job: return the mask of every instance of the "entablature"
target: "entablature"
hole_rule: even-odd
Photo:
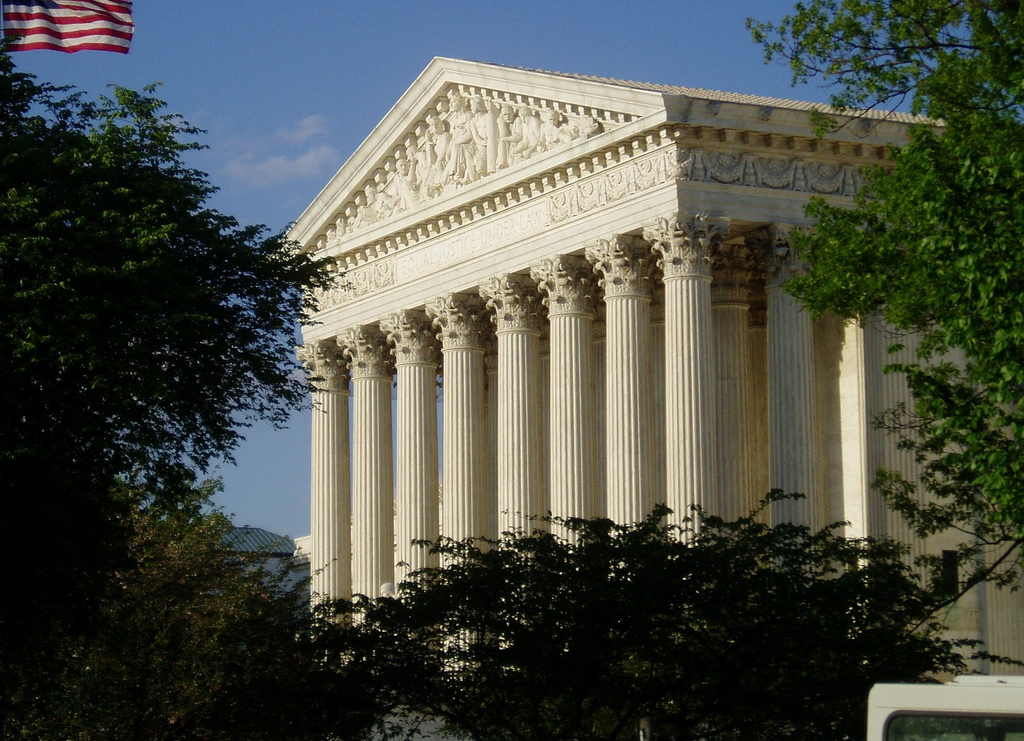
[[[593,141],[584,151],[561,152],[562,157],[545,158],[538,168],[511,171],[504,177],[438,201],[434,207],[412,211],[358,232],[328,233],[317,241],[315,248],[320,255],[333,258],[339,271],[349,270],[431,238],[468,225],[531,200],[549,196],[550,222],[559,222],[649,186],[650,182],[676,181],[786,190],[813,195],[853,197],[861,186],[861,168],[885,161],[885,147],[841,142],[822,142],[812,137],[802,139],[751,132],[735,132],[700,126],[662,123],[652,127],[626,126],[614,136]],[[650,125],[650,119],[635,122]]]

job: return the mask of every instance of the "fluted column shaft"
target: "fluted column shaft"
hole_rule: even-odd
[[[771,509],[773,523],[789,522],[814,527],[821,525],[818,484],[816,398],[812,318],[796,299],[782,289],[783,282],[804,268],[788,243],[788,235],[784,229],[774,229],[771,234],[767,285],[768,331],[769,432],[769,475],[772,488],[805,495],[803,499],[775,502]]]
[[[431,555],[427,547],[413,545],[414,540],[436,541],[440,534],[439,519],[436,378],[440,361],[435,332],[425,313],[417,311],[401,311],[390,315],[382,321],[382,326],[394,348],[397,382],[396,481],[395,502],[396,579],[400,581],[408,574],[419,569],[438,565],[436,555]]]
[[[665,439],[666,421],[666,383],[665,344],[666,334],[664,286],[659,287],[655,284],[651,310],[651,332],[649,349],[651,385],[650,390],[650,402],[651,422],[649,426],[651,437],[649,447],[652,457],[653,498],[656,503],[667,504],[667,447]]]
[[[549,317],[551,354],[549,392],[549,464],[550,468],[549,507],[553,516],[588,518],[598,516],[595,421],[594,417],[595,391],[593,352],[594,291],[596,287],[592,268],[583,256],[561,256],[540,262],[531,271],[545,297]]]
[[[752,482],[754,489],[755,505],[759,503],[770,491],[769,460],[768,386],[767,377],[768,356],[767,345],[767,308],[763,296],[763,284],[761,296],[752,303],[749,317],[748,334],[749,366],[751,370],[752,419],[750,436],[753,465]]]
[[[498,486],[498,464],[497,460],[498,442],[498,419],[499,395],[497,342],[495,338],[489,338],[484,356],[485,376],[487,444],[486,450],[487,484],[486,537],[496,539],[499,535],[498,524],[499,520],[497,496]]]
[[[379,597],[383,587],[394,583],[394,522],[391,393],[392,371],[390,353],[384,334],[377,328],[364,326],[351,330],[343,336],[343,343],[351,360],[353,399],[352,491],[353,505],[353,592],[372,597]]]
[[[743,244],[721,244],[715,257],[714,280],[711,293],[715,379],[716,464],[720,514],[728,520],[750,515],[758,503],[754,480],[755,453],[753,431],[755,419],[752,398],[752,376],[749,339],[749,287],[755,273],[751,250]]]
[[[520,275],[502,275],[480,284],[481,294],[494,314],[498,348],[498,448],[497,452],[498,480],[498,532],[520,530],[530,532],[536,525],[530,518],[544,514],[541,445],[541,400],[539,354],[540,326],[540,298],[531,279]]]
[[[712,308],[714,330],[716,410],[717,478],[720,502],[717,513],[729,520],[749,515],[757,506],[753,477],[754,451],[751,436],[753,418],[751,400],[751,382],[749,365],[748,308],[745,304],[724,301],[713,303]]]
[[[311,593],[313,602],[351,597],[351,514],[349,466],[348,368],[341,350],[334,341],[321,341],[299,349],[299,358],[311,373],[319,379],[313,386],[311,479]]]
[[[659,256],[665,285],[666,428],[665,432],[667,497],[675,522],[692,516],[695,505],[712,514],[719,514],[720,506],[717,496],[715,460],[716,442],[714,373],[715,363],[711,341],[712,320],[711,309],[711,252],[728,230],[728,223],[701,215],[674,222],[664,219],[644,230]]]
[[[486,535],[488,510],[487,495],[486,418],[483,362],[484,352],[483,333],[487,310],[478,296],[463,294],[448,294],[430,303],[426,308],[442,340],[443,396],[443,428],[441,534],[458,540]]]
[[[548,505],[551,477],[551,467],[549,458],[550,438],[550,394],[551,372],[550,338],[542,332],[539,339],[539,376],[540,440],[541,500],[540,513],[546,513],[549,509]],[[548,526],[542,523],[544,528]]]
[[[607,418],[605,392],[607,386],[606,371],[607,350],[606,335],[606,326],[600,313],[594,325],[594,342],[591,356],[594,372],[594,405],[593,410],[594,424],[595,473],[597,484],[597,507],[596,516],[608,518],[606,441],[607,437]],[[597,309],[601,310],[602,304],[598,302]]]
[[[650,370],[647,362],[650,334],[650,282],[653,262],[645,242],[635,238],[617,236],[611,239],[599,240],[587,246],[587,256],[601,275],[605,294],[606,322],[606,437],[605,444],[607,488],[607,516],[615,521],[626,524],[641,521],[653,507],[653,479],[651,470],[649,398]]]

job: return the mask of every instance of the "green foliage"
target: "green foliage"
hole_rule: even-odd
[[[630,739],[642,721],[658,735],[677,739],[838,738],[863,736],[867,691],[877,681],[914,681],[934,672],[959,670],[964,666],[953,645],[938,638],[940,627],[931,616],[935,602],[904,563],[902,547],[884,540],[845,540],[830,530],[815,532],[792,524],[769,527],[750,517],[733,523],[705,517],[699,533],[664,524],[662,507],[641,524],[620,527],[607,520],[553,520],[552,527],[567,534],[508,534],[497,542],[442,542],[435,547],[447,567],[420,571],[399,587],[399,597],[341,603],[338,608],[352,621],[335,636],[334,663],[393,707],[392,721],[430,718],[443,722],[451,733],[471,735],[476,741],[546,739]]]
[[[0,705],[10,694],[7,685],[53,641],[88,628],[112,572],[128,563],[125,502],[112,494],[119,480],[145,481],[150,494],[170,500],[179,493],[180,467],[203,468],[216,458],[229,458],[242,426],[258,418],[279,424],[306,394],[289,349],[305,288],[320,282],[318,265],[260,227],[243,227],[205,205],[213,190],[205,175],[184,164],[198,131],[163,110],[163,103],[150,96],[115,87],[110,96],[92,102],[18,72],[0,46],[0,406],[4,418],[0,430],[0,541],[20,558],[0,590]]]
[[[318,701],[329,688],[335,688],[337,675],[321,666],[315,647],[317,630],[300,589],[292,589],[285,570],[269,565],[267,554],[235,552],[226,539],[232,525],[225,516],[208,508],[213,485],[193,487],[188,479],[180,481],[174,505],[146,497],[144,490],[122,487],[118,493],[128,509],[123,524],[129,533],[129,559],[101,599],[96,629],[86,636],[67,636],[45,671],[27,678],[5,723],[9,736],[30,739],[318,739],[343,713],[344,704],[331,707]]]
[[[765,46],[767,62],[779,57],[791,66],[794,85],[816,78],[836,88],[831,102],[841,108],[893,107],[908,101],[912,111],[938,118],[961,112],[1009,113],[1019,120],[1024,69],[1020,63],[1024,49],[1024,15],[1019,0],[812,0],[796,4],[796,12],[777,23],[746,21],[755,41]]]
[[[1017,0],[811,0],[776,25],[748,22],[770,58],[780,56],[789,62],[797,81],[816,77],[838,88],[834,100],[840,107],[891,104],[908,98],[911,109],[941,122],[914,126],[908,143],[892,150],[891,164],[869,173],[867,187],[850,210],[815,200],[808,210],[817,222],[814,232],[797,236],[798,247],[813,265],[808,277],[793,281],[790,288],[816,315],[828,312],[917,334],[920,341],[917,362],[892,365],[890,371],[905,374],[914,398],[914,409],[889,410],[883,422],[925,467],[921,483],[928,497],[892,472],[881,472],[877,483],[889,500],[922,535],[953,526],[978,537],[978,547],[994,552],[985,558],[1003,568],[1014,564],[1024,527],[1024,422],[1020,405],[1024,383],[1024,313],[1019,302],[1024,285],[1024,200],[1024,9]],[[977,553],[964,550],[964,563],[975,565]],[[964,585],[986,576],[982,567]],[[967,362],[948,363],[962,353]],[[1013,580],[1012,568],[999,578]]]

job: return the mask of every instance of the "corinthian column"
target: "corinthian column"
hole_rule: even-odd
[[[443,536],[459,540],[486,534],[488,509],[487,491],[486,420],[483,357],[486,307],[478,296],[466,294],[447,294],[431,302],[426,308],[441,338],[443,361],[443,414],[442,505],[441,532]]]
[[[394,583],[394,525],[391,402],[391,386],[392,374],[390,349],[383,333],[376,327],[360,326],[348,331],[339,338],[351,360],[353,396],[353,458],[352,462],[353,534],[353,592],[371,597],[380,597],[383,586]]]
[[[645,237],[652,242],[664,274],[665,292],[665,331],[666,483],[668,504],[676,522],[693,515],[692,508],[697,505],[712,514],[719,514],[714,455],[716,450],[714,366],[711,342],[711,254],[729,228],[726,220],[712,220],[702,214],[676,222],[663,219],[645,230]]]
[[[333,340],[322,340],[297,349],[300,361],[318,380],[313,385],[311,495],[311,590],[313,601],[351,598],[351,570],[348,407],[348,368],[341,350]]]
[[[530,518],[544,513],[541,446],[541,398],[539,361],[540,315],[540,297],[532,280],[526,276],[505,274],[480,283],[480,292],[494,312],[498,349],[498,430],[497,469],[498,525],[499,532],[514,530],[531,531],[534,525]]]
[[[754,446],[755,417],[752,396],[749,292],[756,272],[751,249],[744,244],[722,244],[717,251],[711,294],[714,346],[717,483],[719,495],[719,513],[728,520],[746,516],[756,509],[758,501],[754,480],[756,457]]]
[[[587,245],[586,256],[601,276],[600,284],[604,287],[606,312],[606,402],[607,516],[615,521],[626,524],[641,521],[653,507],[653,478],[651,470],[649,394],[650,370],[648,363],[650,331],[651,274],[654,266],[647,244],[638,238],[618,235],[610,239],[601,239]]]
[[[756,505],[766,496],[771,488],[769,471],[768,414],[767,306],[762,274],[755,282],[749,314],[748,336],[751,377],[752,414],[751,433],[752,458],[754,462],[752,476]]]
[[[423,311],[398,311],[381,320],[381,325],[394,349],[397,378],[397,452],[395,505],[396,509],[396,578],[400,581],[410,572],[437,565],[436,555],[432,556],[426,547],[412,545],[414,540],[436,541],[439,536],[439,520],[436,379],[440,360],[435,332],[429,319]]]
[[[596,286],[592,267],[583,256],[558,256],[541,262],[532,268],[532,275],[545,295],[544,301],[548,308],[550,332],[549,458],[550,476],[550,509],[553,516],[588,518],[598,516],[595,424],[594,415],[595,393],[593,354],[594,293]]]
[[[499,401],[497,341],[496,337],[490,336],[485,339],[485,350],[484,354],[487,440],[486,446],[487,486],[486,538],[495,539],[499,536],[498,523],[498,506],[497,502],[498,478],[497,452],[498,448],[498,413]]]
[[[771,511],[773,523],[788,522],[814,527],[821,526],[818,502],[817,423],[816,417],[813,330],[811,317],[795,298],[782,289],[783,282],[806,269],[790,245],[788,229],[776,224],[767,231],[767,270],[766,283],[768,314],[769,452],[769,475],[771,488],[805,495],[804,499],[775,502]]]

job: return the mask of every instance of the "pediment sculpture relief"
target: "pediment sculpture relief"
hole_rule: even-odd
[[[412,209],[420,204],[476,182],[540,154],[580,143],[627,120],[625,116],[607,111],[531,99],[511,94],[470,88],[467,92],[453,85],[409,132],[373,176],[336,217],[334,227],[327,232],[327,240],[358,231]]]

